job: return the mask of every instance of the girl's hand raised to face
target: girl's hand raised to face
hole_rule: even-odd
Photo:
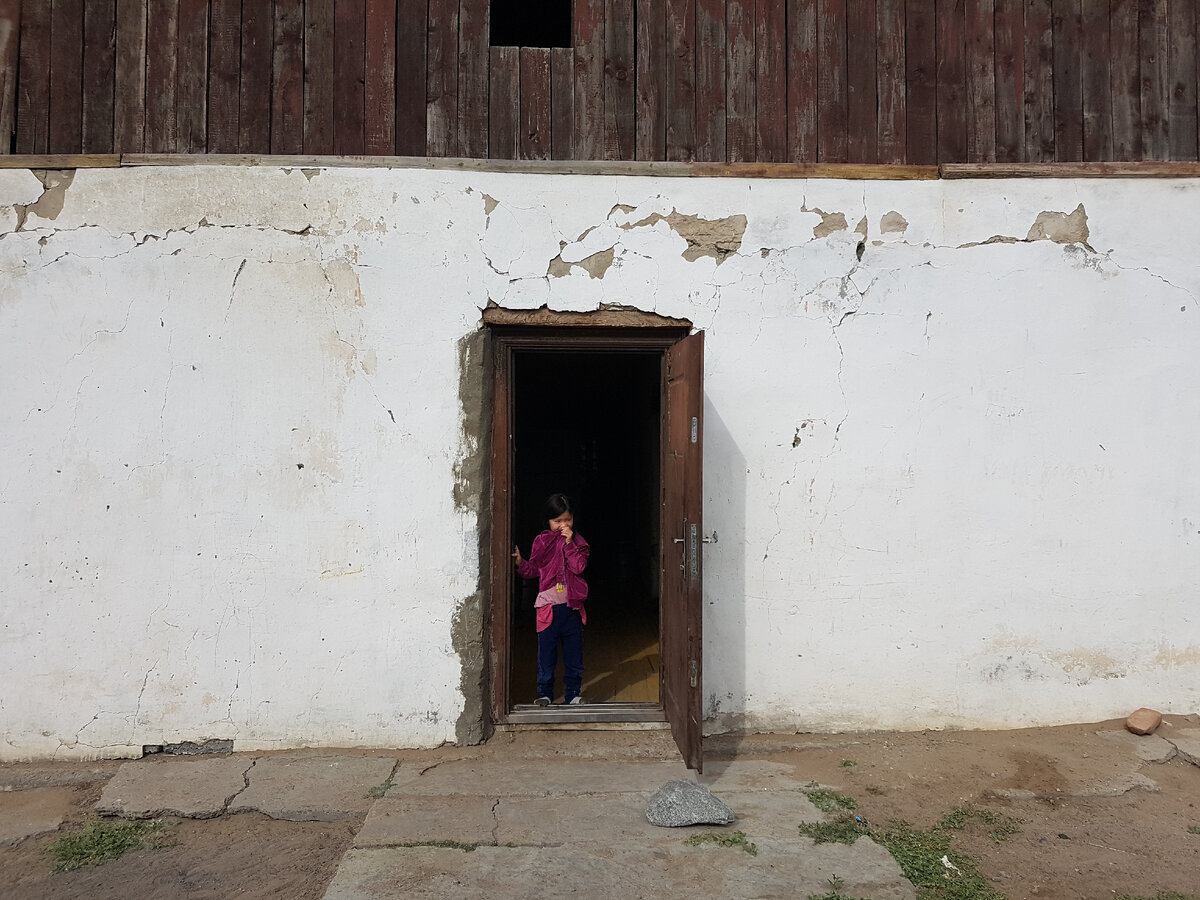
[[[564,525],[560,531],[566,541],[569,542],[572,540],[573,535],[573,531],[570,525]]]
[[[512,556],[515,562],[515,564],[519,565],[524,561],[519,551],[518,547],[514,544],[514,550]]]

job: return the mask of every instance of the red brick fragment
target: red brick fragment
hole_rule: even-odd
[[[1158,711],[1147,708],[1140,708],[1128,716],[1125,725],[1127,730],[1138,735],[1150,735],[1159,727],[1162,721],[1162,715]]]

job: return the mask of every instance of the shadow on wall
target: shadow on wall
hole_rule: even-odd
[[[704,414],[704,535],[710,538],[716,533],[717,542],[704,545],[704,673],[703,678],[705,731],[716,732],[739,728],[743,719],[746,690],[746,607],[745,584],[746,536],[746,460],[719,414],[706,395]]]

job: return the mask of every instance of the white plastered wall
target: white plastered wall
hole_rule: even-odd
[[[706,331],[705,531],[718,533],[705,555],[705,693],[709,727],[792,729],[999,727],[1107,718],[1144,704],[1177,713],[1200,708],[1200,483],[1192,453],[1200,433],[1200,297],[1198,180],[1074,180],[873,182],[526,175],[418,170],[196,166],[81,170],[65,181],[0,170],[0,590],[0,757],[136,755],[143,745],[220,737],[240,747],[429,746],[453,739],[464,704],[454,616],[479,590],[477,506],[460,464],[476,450],[460,404],[461,380],[484,377],[461,347],[487,305],[586,311],[611,302],[689,319]]]

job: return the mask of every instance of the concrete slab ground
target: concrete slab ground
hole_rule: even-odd
[[[1194,765],[1200,766],[1200,729],[1183,729],[1172,734],[1167,738],[1175,747],[1181,757]]]
[[[365,757],[345,755],[276,756],[260,758],[248,772],[248,787],[230,804],[229,813],[259,811],[275,819],[295,821],[337,821],[364,817],[382,787],[397,768],[397,759],[389,757]],[[415,778],[418,772],[396,772],[402,778]]]
[[[237,756],[194,758],[152,756],[123,764],[105,787],[95,809],[102,815],[116,815],[128,818],[151,818],[161,816],[204,819],[218,816],[226,812],[231,800],[246,788],[246,774],[255,763],[252,759]]]
[[[63,787],[44,787],[16,792],[0,792],[0,847],[14,845],[32,836],[57,830],[73,807],[73,790]]]

